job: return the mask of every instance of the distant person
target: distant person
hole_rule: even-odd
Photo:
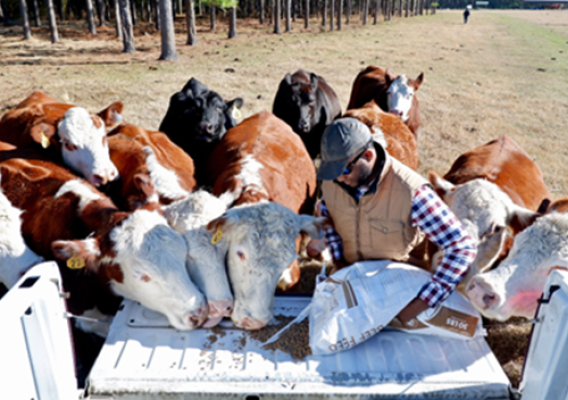
[[[470,15],[470,12],[468,8],[466,8],[463,14],[464,18],[464,24],[467,24],[469,15]]]

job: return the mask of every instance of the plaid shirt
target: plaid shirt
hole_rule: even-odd
[[[465,275],[476,254],[476,247],[473,241],[452,211],[442,201],[429,185],[425,184],[417,190],[414,196],[411,211],[411,217],[412,225],[421,229],[429,240],[439,246],[444,254],[437,267],[430,282],[424,285],[418,293],[418,297],[426,302],[430,307],[434,307],[447,298]],[[328,228],[325,233],[326,243],[331,252],[333,259],[337,261],[343,259],[343,244],[340,236],[334,228]],[[357,201],[371,189],[375,186],[378,181],[374,180],[368,184],[357,188],[353,193]],[[323,216],[330,216],[325,201],[322,197],[318,213]]]

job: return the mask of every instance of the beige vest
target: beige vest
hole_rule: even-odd
[[[411,209],[413,196],[418,188],[428,183],[423,177],[387,154],[384,167],[378,182],[376,192],[365,195],[360,199],[359,204],[340,186],[332,181],[323,181],[322,186],[322,193],[336,229],[343,241],[345,260],[350,264],[360,260],[381,259],[390,259],[398,261],[408,261],[410,251],[423,240],[424,236],[423,232],[411,224]]]

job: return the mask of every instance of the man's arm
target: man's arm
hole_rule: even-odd
[[[399,318],[407,321],[413,318],[428,307],[434,307],[447,298],[465,275],[476,254],[476,247],[474,242],[457,218],[449,208],[439,197],[429,185],[424,185],[417,190],[414,196],[411,214],[412,224],[422,230],[428,239],[439,246],[443,251],[444,255],[437,266],[431,281],[422,287],[416,299],[399,314]]]

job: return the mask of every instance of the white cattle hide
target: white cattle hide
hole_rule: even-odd
[[[43,258],[34,253],[26,244],[21,233],[21,221],[20,216],[22,212],[11,204],[0,189],[0,283],[2,283],[9,289],[15,284],[28,269],[35,265],[44,261]]]
[[[297,256],[295,239],[303,232],[317,239],[321,238],[327,218],[317,218],[305,215],[298,215],[282,205],[272,202],[263,202],[232,208],[221,217],[208,224],[208,232],[217,232],[222,235],[221,241],[226,241],[228,248],[228,271],[235,298],[235,305],[232,315],[232,319],[236,326],[249,330],[261,329],[273,318],[273,309],[274,295],[277,283],[282,273]]]
[[[112,181],[118,177],[118,172],[115,166],[110,159],[108,144],[106,138],[106,130],[104,122],[97,116],[91,116],[83,107],[73,107],[67,111],[58,126],[58,135],[62,144],[61,150],[64,163],[69,167],[88,180],[91,184],[98,186]]]
[[[553,267],[568,268],[568,214],[553,213],[538,218],[534,224],[518,234],[515,238],[513,247],[506,258],[497,268],[486,273],[476,275],[469,284],[466,291],[467,295],[483,315],[491,319],[506,320],[513,316],[520,316],[530,318],[534,317],[537,307],[537,300],[541,295],[546,279]]]

